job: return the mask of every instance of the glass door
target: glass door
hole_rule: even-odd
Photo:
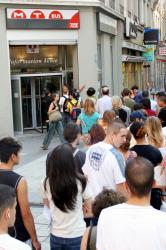
[[[23,128],[24,130],[31,129],[35,129],[42,133],[43,129],[44,124],[45,126],[45,121],[43,121],[42,116],[43,118],[41,106],[42,99],[46,96],[48,92],[52,93],[57,92],[61,93],[62,83],[62,75],[40,75],[38,76],[31,76],[21,77],[21,90],[22,110]]]

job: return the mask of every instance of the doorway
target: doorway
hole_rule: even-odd
[[[40,132],[44,132],[43,131],[44,122],[42,118],[42,101],[48,91],[52,92],[57,92],[61,93],[62,85],[62,74],[51,74],[44,75],[23,75],[12,77],[12,89],[13,111],[13,119],[15,132],[20,130],[20,127],[22,131],[34,129]],[[20,102],[20,104],[18,108],[18,98]],[[19,125],[18,119],[20,119],[20,123]],[[15,93],[19,91],[19,94]]]

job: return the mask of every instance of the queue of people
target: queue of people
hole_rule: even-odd
[[[166,189],[166,108],[165,101],[166,95],[163,91],[156,95],[156,101],[150,99],[149,92],[145,91],[141,92],[136,85],[130,90],[125,88],[122,92],[122,96],[109,96],[109,89],[106,85],[101,88],[102,97],[97,100],[94,88],[89,88],[85,100],[81,101],[79,91],[75,90],[70,91],[65,84],[63,91],[63,95],[60,99],[57,93],[52,95],[52,100],[48,109],[49,127],[43,142],[42,149],[47,150],[56,130],[61,143],[48,153],[46,161],[46,176],[41,182],[42,197],[44,206],[48,209],[50,216],[50,250],[57,250],[95,250],[126,250],[130,249],[135,250],[145,249],[158,250],[166,249],[165,231],[166,227],[166,214],[161,210],[164,203],[163,195]],[[2,138],[0,142],[0,192],[7,193],[8,197],[0,194],[0,248],[10,250],[34,249],[40,250],[41,246],[37,237],[33,219],[28,202],[28,190],[26,180],[12,170],[15,164],[19,164],[21,145],[12,138]],[[81,141],[85,144],[84,152],[78,147]]]

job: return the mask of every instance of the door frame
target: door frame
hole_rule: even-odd
[[[22,131],[20,131],[23,135],[24,130],[33,130],[36,128],[30,128],[24,129],[23,126],[23,120],[22,107],[22,103],[21,86],[21,78],[24,77],[34,77],[55,76],[60,76],[61,78],[60,94],[62,92],[63,80],[64,73],[62,72],[53,72],[55,73],[51,72],[53,73],[41,73],[25,74],[12,74],[11,76],[11,80],[18,80],[19,82],[19,90],[20,104],[21,120],[21,127]],[[34,119],[33,116],[32,119]]]

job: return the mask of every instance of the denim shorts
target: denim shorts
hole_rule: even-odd
[[[64,238],[55,236],[51,234],[50,237],[50,246],[51,250],[80,250],[81,243],[82,237],[81,235],[81,237],[71,238]]]

